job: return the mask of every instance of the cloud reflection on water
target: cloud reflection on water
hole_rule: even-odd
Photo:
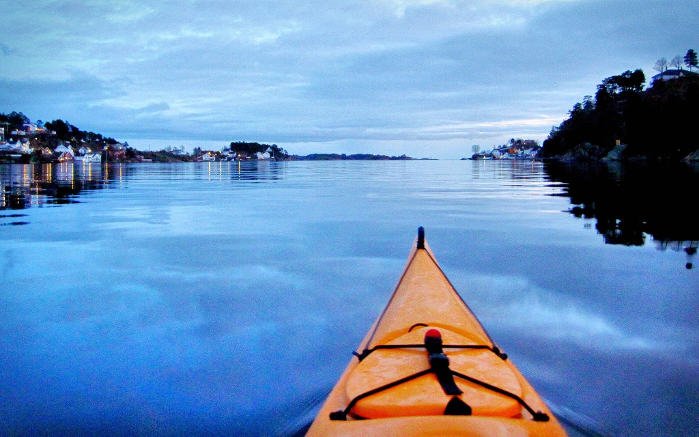
[[[661,348],[663,344],[652,339],[642,337],[620,327],[601,314],[597,314],[585,308],[585,304],[568,297],[564,297],[554,291],[544,289],[528,282],[526,278],[503,276],[474,276],[468,281],[469,289],[477,295],[478,305],[484,308],[478,312],[481,319],[496,329],[514,332],[533,332],[538,337],[569,344],[574,343],[581,347],[605,350],[649,350]]]

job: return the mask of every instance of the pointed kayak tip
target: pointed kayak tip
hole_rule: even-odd
[[[420,226],[418,229],[417,249],[425,249],[425,244],[424,227]]]

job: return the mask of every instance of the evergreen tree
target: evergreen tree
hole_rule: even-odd
[[[684,58],[684,62],[687,67],[688,67],[691,73],[692,67],[698,67],[698,59],[697,54],[693,49],[689,49]]]

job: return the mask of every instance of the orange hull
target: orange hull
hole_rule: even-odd
[[[426,242],[422,229],[396,288],[387,306],[371,328],[314,421],[306,436],[489,436],[566,436],[565,432],[539,396],[517,369],[495,345],[477,319],[442,272]]]

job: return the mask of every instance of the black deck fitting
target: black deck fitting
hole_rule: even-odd
[[[424,229],[421,225],[418,229],[417,249],[425,249],[425,243]]]

